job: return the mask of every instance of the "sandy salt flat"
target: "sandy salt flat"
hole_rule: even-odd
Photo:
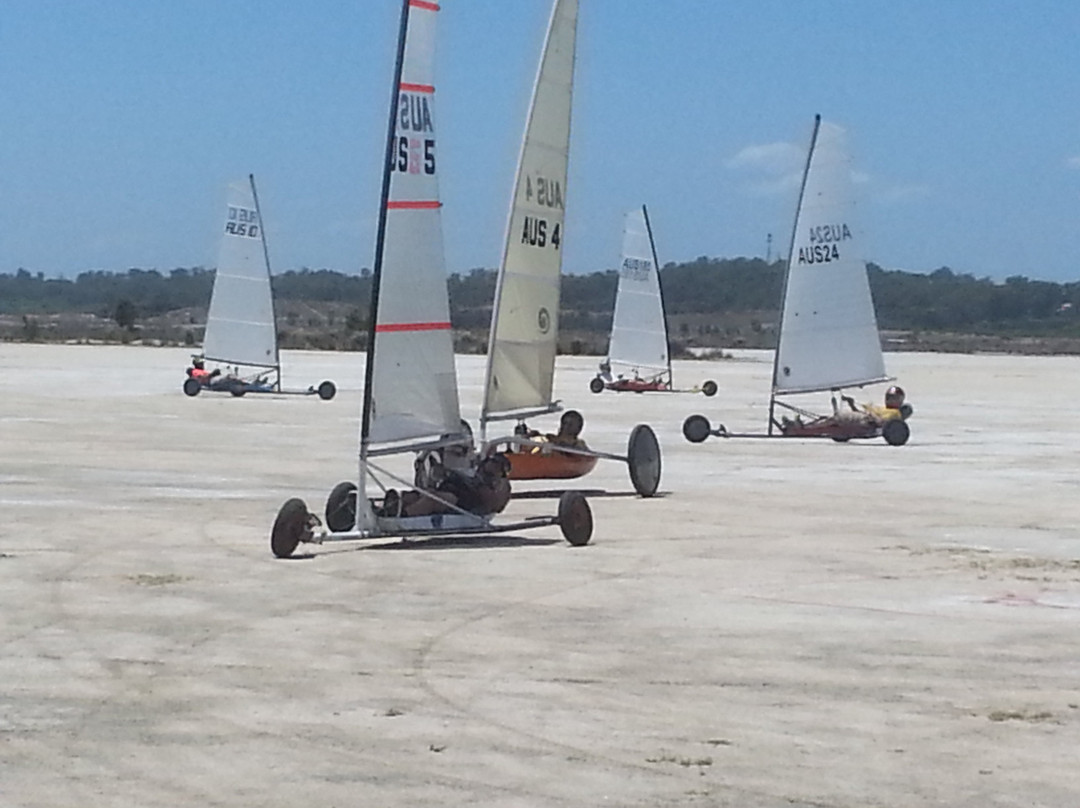
[[[586,436],[596,448],[620,450],[634,422],[653,423],[664,449],[664,498],[594,497],[596,532],[591,547],[570,549],[553,528],[469,543],[442,540],[372,549],[326,545],[308,559],[277,561],[268,552],[268,530],[283,499],[299,494],[318,510],[332,485],[354,474],[362,364],[356,355],[293,353],[285,356],[285,384],[301,388],[329,377],[341,388],[336,400],[183,395],[179,391],[187,352],[162,349],[0,345],[0,804],[7,806],[337,805],[630,806],[1071,806],[1080,804],[1080,519],[1079,359],[889,355],[915,409],[911,444],[714,440],[696,447],[680,438],[682,418],[698,411],[739,430],[764,426],[769,355],[749,353],[732,362],[678,364],[677,382],[719,381],[718,396],[592,396],[586,389],[595,360],[560,359],[558,394],[586,413]],[[472,417],[478,411],[482,361],[461,357],[463,408]],[[580,482],[581,487],[628,492],[625,467],[609,462]],[[551,513],[554,499],[515,500],[513,514]]]

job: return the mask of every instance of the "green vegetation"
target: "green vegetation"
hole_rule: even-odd
[[[925,347],[925,334],[980,335],[1002,338],[1080,339],[1080,281],[1061,284],[1014,276],[1001,283],[941,268],[927,275],[887,270],[870,264],[869,276],[881,328]],[[101,319],[130,333],[161,319],[184,329],[180,336],[165,336],[190,345],[199,341],[215,273],[202,268],[179,268],[166,273],[133,268],[125,272],[86,271],[73,280],[45,277],[43,273],[0,274],[0,320],[10,325],[1,332],[6,339],[53,339],[41,323],[51,316],[74,315]],[[661,270],[672,338],[686,345],[770,347],[773,343],[784,268],[782,263],[743,258],[717,259],[704,257],[682,264],[669,264]],[[273,277],[283,342],[295,336],[294,347],[361,348],[365,342],[371,279],[369,270],[350,275],[330,270],[302,269]],[[563,277],[561,330],[568,340],[562,349],[578,353],[603,352],[610,324],[617,274],[612,270]],[[496,280],[493,270],[476,269],[448,277],[453,322],[465,350],[483,350]]]

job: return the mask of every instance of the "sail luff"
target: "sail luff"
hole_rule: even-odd
[[[554,0],[533,90],[517,166],[493,308],[481,418],[482,428],[491,415],[519,410],[553,408],[552,391],[557,340],[563,230],[565,208],[578,0]]]
[[[407,32],[410,0],[402,0],[395,66],[393,76],[381,189],[377,224],[375,254],[373,265],[369,315],[367,347],[365,359],[365,376],[361,415],[360,451],[361,461],[365,459],[369,440],[373,402],[374,351],[379,297],[382,276],[388,201],[392,174],[391,163],[395,142],[398,101]]]
[[[799,224],[799,214],[801,209],[821,120],[821,115],[817,114],[815,118],[800,185],[800,189],[795,210],[789,247],[787,264],[785,268],[784,283],[781,295],[780,315],[777,329],[778,343],[783,331],[788,286],[791,273],[791,263],[796,241]],[[774,352],[774,360],[772,382],[772,391],[775,396],[777,386],[780,351],[779,344]]]
[[[276,337],[276,303],[273,293],[273,286],[271,266],[265,227],[262,216],[260,203],[257,191],[254,174],[249,175],[249,183],[258,221],[261,226],[260,233],[266,270],[267,280],[271,290],[270,301],[271,320],[275,325],[274,351],[273,356],[274,365],[277,375],[274,381],[274,385],[277,390],[281,391],[280,356],[280,351],[278,341]]]
[[[663,294],[663,284],[660,273],[661,267],[658,260],[652,228],[646,205],[642,204],[642,210],[656,274],[658,296],[660,301],[660,314],[663,333],[663,341],[666,351],[666,369],[670,380],[671,374],[671,364],[670,341]]]

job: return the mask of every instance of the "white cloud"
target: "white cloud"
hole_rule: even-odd
[[[800,185],[803,164],[805,160],[805,149],[786,142],[777,142],[746,146],[724,163],[728,169],[747,175],[748,179],[747,191],[756,196],[770,196],[787,194]]]

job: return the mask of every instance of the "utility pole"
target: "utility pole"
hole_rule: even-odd
[[[771,256],[772,236],[771,232],[767,234],[767,241],[766,262],[767,264],[771,263]]]

